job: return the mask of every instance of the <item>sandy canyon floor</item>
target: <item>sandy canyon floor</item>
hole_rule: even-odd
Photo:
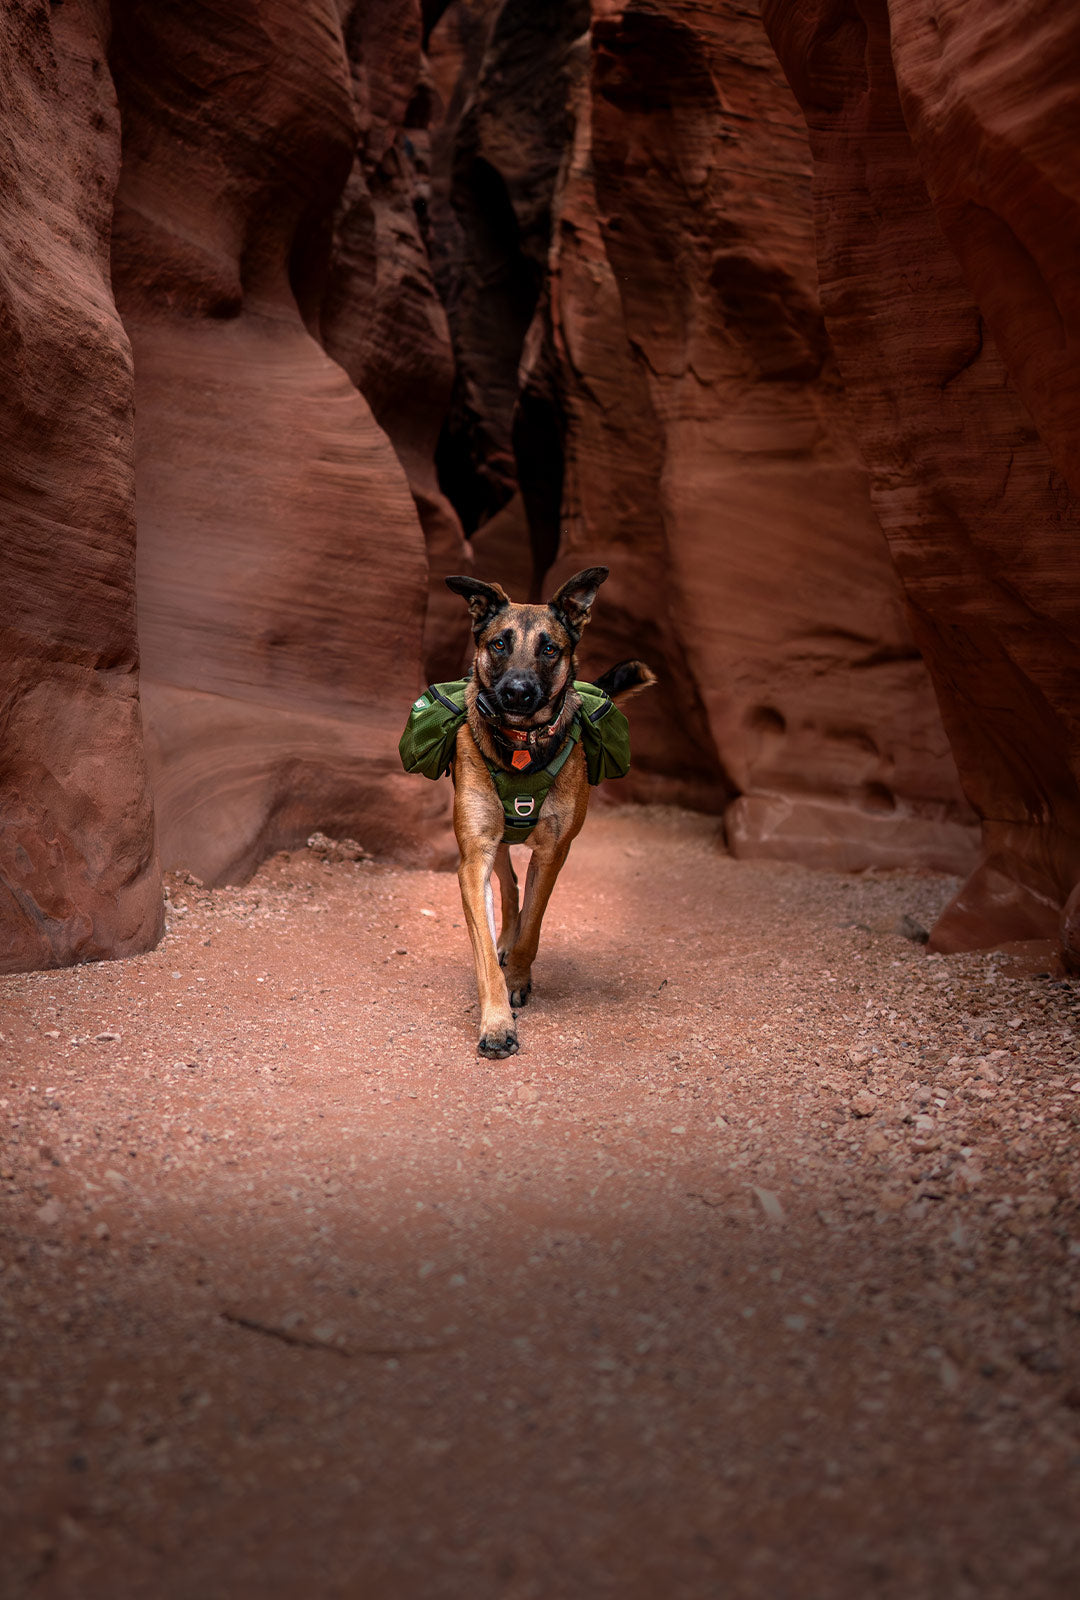
[[[953,884],[933,875],[834,876],[729,859],[715,847],[715,824],[677,812],[598,811],[576,845],[551,907],[517,1058],[490,1064],[475,1056],[476,999],[455,878],[297,852],[274,860],[248,886],[211,892],[173,878],[169,933],[157,952],[126,962],[0,979],[0,1206],[0,1590],[47,1600],[350,1597],[574,1600],[578,1597],[859,1597],[1076,1596],[1080,1583],[1080,989],[1033,953],[932,957],[897,928],[931,921]]]

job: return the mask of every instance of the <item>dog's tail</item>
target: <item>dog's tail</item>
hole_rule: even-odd
[[[596,687],[600,688],[614,700],[627,697],[657,682],[655,675],[649,667],[637,660],[627,660],[616,665],[606,671],[595,680]]]

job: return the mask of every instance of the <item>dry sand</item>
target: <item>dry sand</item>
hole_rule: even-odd
[[[598,811],[576,845],[551,907],[517,1058],[492,1064],[475,1057],[476,997],[455,878],[298,853],[274,860],[247,887],[212,892],[176,878],[168,936],[157,952],[126,962],[0,979],[0,1107],[8,1123],[0,1164],[1,1592],[40,1600],[379,1597],[389,1600],[764,1597],[773,1600],[1075,1596],[1080,1590],[1080,993],[1038,952],[935,958],[895,930],[904,916],[927,926],[953,887],[937,875],[834,876],[730,860],[715,848],[715,825],[674,811]]]

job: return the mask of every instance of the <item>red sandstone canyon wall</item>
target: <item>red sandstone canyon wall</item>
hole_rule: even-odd
[[[438,483],[435,452],[453,388],[454,363],[446,312],[436,289],[430,259],[430,123],[437,97],[423,50],[420,6],[395,0],[361,0],[350,7],[344,28],[358,128],[357,147],[349,177],[335,212],[329,266],[319,312],[319,335],[325,348],[363,394],[404,467],[425,537],[430,576],[424,634],[424,675],[431,682],[458,676],[468,640],[467,614],[442,581],[445,574],[471,570],[471,555],[455,510]]]
[[[51,9],[43,2],[0,11],[0,191],[0,352],[4,377],[0,390],[0,573],[0,971],[52,966],[142,950],[156,940],[162,924],[160,878],[153,850],[153,816],[139,721],[134,575],[135,528],[131,352],[109,291],[108,243],[119,154],[117,115],[105,60],[108,12],[102,4]]]
[[[467,621],[442,576],[471,568],[535,598],[579,565],[610,565],[582,666],[642,654],[662,680],[635,708],[636,771],[616,793],[722,812],[731,849],[827,866],[926,865],[974,872],[933,935],[947,949],[1080,928],[1077,505],[1078,19],[1037,0],[767,0],[764,20],[732,0],[424,0],[29,0],[0,7],[2,478],[6,610],[0,632],[0,968],[46,965],[146,949],[161,931],[159,859],[212,881],[245,876],[265,854],[323,827],[410,861],[449,861],[445,793],[399,772],[395,740],[418,683],[460,671]]]
[[[589,32],[577,7],[551,8],[542,29],[534,9],[513,0],[488,15],[486,48],[475,45],[485,7],[451,5],[432,38],[443,77],[456,39],[459,68],[451,149],[442,172],[457,227],[444,251],[466,411],[484,418],[469,440],[476,493],[497,513],[473,535],[477,558],[509,559],[505,541],[523,536],[498,504],[520,494],[528,517],[535,586],[553,585],[576,567],[602,562],[612,568],[583,657],[592,666],[640,652],[658,668],[662,687],[634,707],[638,770],[622,790],[724,810],[732,849],[845,867],[918,862],[965,871],[974,860],[971,826],[930,683],[911,636],[896,579],[853,440],[817,293],[806,128],[757,18],[733,3],[598,7]],[[498,340],[478,337],[479,289],[495,281]],[[490,198],[476,222],[475,190],[500,196],[503,231],[492,240]],[[568,109],[553,109],[552,85],[567,85]],[[550,492],[555,452],[563,481]]]
[[[984,858],[933,932],[942,950],[1057,934],[1062,907],[1080,878],[1080,516],[1077,441],[1080,437],[1080,308],[1075,267],[1080,217],[1080,181],[1075,155],[1080,124],[1080,18],[1071,7],[989,0],[768,0],[764,19],[807,119],[814,159],[816,218],[823,303],[880,519],[905,591],[918,643],[930,667],[966,793],[982,819]]]
[[[331,1],[304,4],[116,0],[111,55],[124,137],[113,237],[113,282],[135,357],[138,573],[143,705],[162,859],[212,881],[246,875],[264,855],[317,827],[360,835],[367,846],[418,860],[441,860],[443,798],[402,775],[395,750],[403,713],[418,685],[428,572],[423,536],[405,471],[367,402],[316,339],[336,208],[353,168],[361,125],[371,125],[370,104],[359,102],[340,17]],[[377,60],[376,81],[386,86],[392,74]]]

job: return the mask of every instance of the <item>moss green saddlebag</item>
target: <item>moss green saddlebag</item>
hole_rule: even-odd
[[[399,742],[399,755],[406,772],[417,772],[436,780],[449,770],[454,752],[457,733],[466,717],[465,698],[465,679],[430,686],[413,705],[404,731]]]
[[[585,753],[589,784],[594,785],[608,779],[623,778],[629,770],[631,761],[629,724],[625,716],[606,693],[590,683],[575,680],[574,686],[581,700],[581,741]]]

